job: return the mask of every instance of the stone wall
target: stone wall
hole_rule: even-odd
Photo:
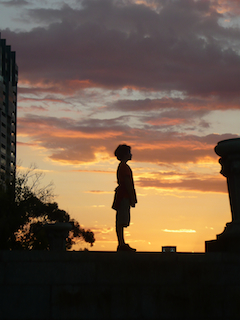
[[[175,319],[199,319],[203,320],[208,319],[240,319],[240,255],[223,253],[192,254],[184,253],[137,253],[91,252],[0,252],[0,320],[18,319],[31,320],[39,319],[43,320],[60,319],[68,320],[75,319]]]

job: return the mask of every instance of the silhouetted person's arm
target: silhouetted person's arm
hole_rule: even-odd
[[[131,181],[130,177],[128,176],[126,176],[125,179],[125,186],[130,198],[130,203],[131,207],[135,207],[136,201],[136,195],[135,190]]]

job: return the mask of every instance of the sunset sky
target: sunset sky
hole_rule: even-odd
[[[89,250],[116,250],[115,213],[111,208],[116,181],[116,170],[118,162],[112,153],[121,142],[132,146],[133,159],[130,164],[133,171],[138,199],[138,203],[132,211],[131,226],[126,229],[126,241],[139,251],[161,251],[161,246],[176,245],[178,251],[203,252],[205,240],[215,239],[231,219],[226,180],[219,172],[220,166],[214,148],[218,141],[239,136],[240,108],[240,8],[238,0],[117,0],[51,1],[37,0],[0,1],[0,25],[1,35],[16,53],[19,75],[18,92],[17,159],[22,168],[27,168],[33,163],[45,173],[44,184],[54,181],[56,198],[60,208],[64,209],[84,227],[94,231],[97,243]]]

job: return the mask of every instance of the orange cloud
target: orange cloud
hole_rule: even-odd
[[[165,117],[161,117],[163,118],[157,119],[148,120],[147,123],[150,123],[152,125],[164,125],[171,126],[178,125],[185,122],[187,120],[183,119],[170,119]]]
[[[133,150],[133,160],[138,162],[163,163],[167,164],[176,163],[197,163],[206,160],[210,160],[216,162],[218,158],[213,150],[218,141],[229,138],[233,138],[238,136],[229,134],[223,135],[213,134],[201,137],[193,135],[189,135],[176,132],[168,132],[144,128],[140,129],[132,128],[122,123],[122,118],[108,119],[96,119],[86,118],[78,120],[67,118],[46,117],[33,115],[27,115],[18,119],[18,131],[20,136],[27,136],[30,140],[42,147],[48,149],[51,153],[50,158],[55,161],[70,163],[83,163],[96,161],[99,153],[101,159],[112,158],[116,146],[121,143],[126,142],[132,146]]]
[[[189,177],[187,173],[186,175],[177,179],[168,179],[164,178],[160,175],[154,178],[143,178],[145,177],[140,178],[136,181],[136,185],[144,188],[148,188],[168,190],[188,191],[197,192],[223,193],[228,193],[227,188],[226,181],[219,174],[219,177],[207,175],[199,176],[194,175]]]
[[[190,229],[163,229],[160,231],[171,233],[196,233],[196,230]]]
[[[113,192],[112,190],[111,192],[109,191],[95,190],[88,190],[90,191],[85,191],[85,193],[100,194],[112,194]]]
[[[77,172],[81,172],[96,173],[100,173],[107,174],[105,173],[109,174],[109,173],[111,174],[116,172],[114,171],[100,170],[72,170],[70,171]]]

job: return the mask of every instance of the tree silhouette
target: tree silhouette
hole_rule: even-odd
[[[9,185],[5,188],[1,185],[0,190],[0,202],[1,206],[0,210],[0,249],[16,249],[29,250],[33,249],[42,250],[48,250],[49,246],[47,236],[43,227],[45,223],[62,222],[66,222],[72,224],[72,228],[66,241],[66,249],[71,249],[73,245],[82,240],[88,243],[92,246],[95,241],[94,235],[92,231],[81,228],[80,224],[74,219],[70,218],[69,214],[64,210],[59,209],[57,203],[53,201],[54,197],[53,192],[53,187],[52,183],[44,187],[40,186],[43,174],[38,172],[35,167],[32,167],[25,172],[18,172],[16,177],[15,186]]]

